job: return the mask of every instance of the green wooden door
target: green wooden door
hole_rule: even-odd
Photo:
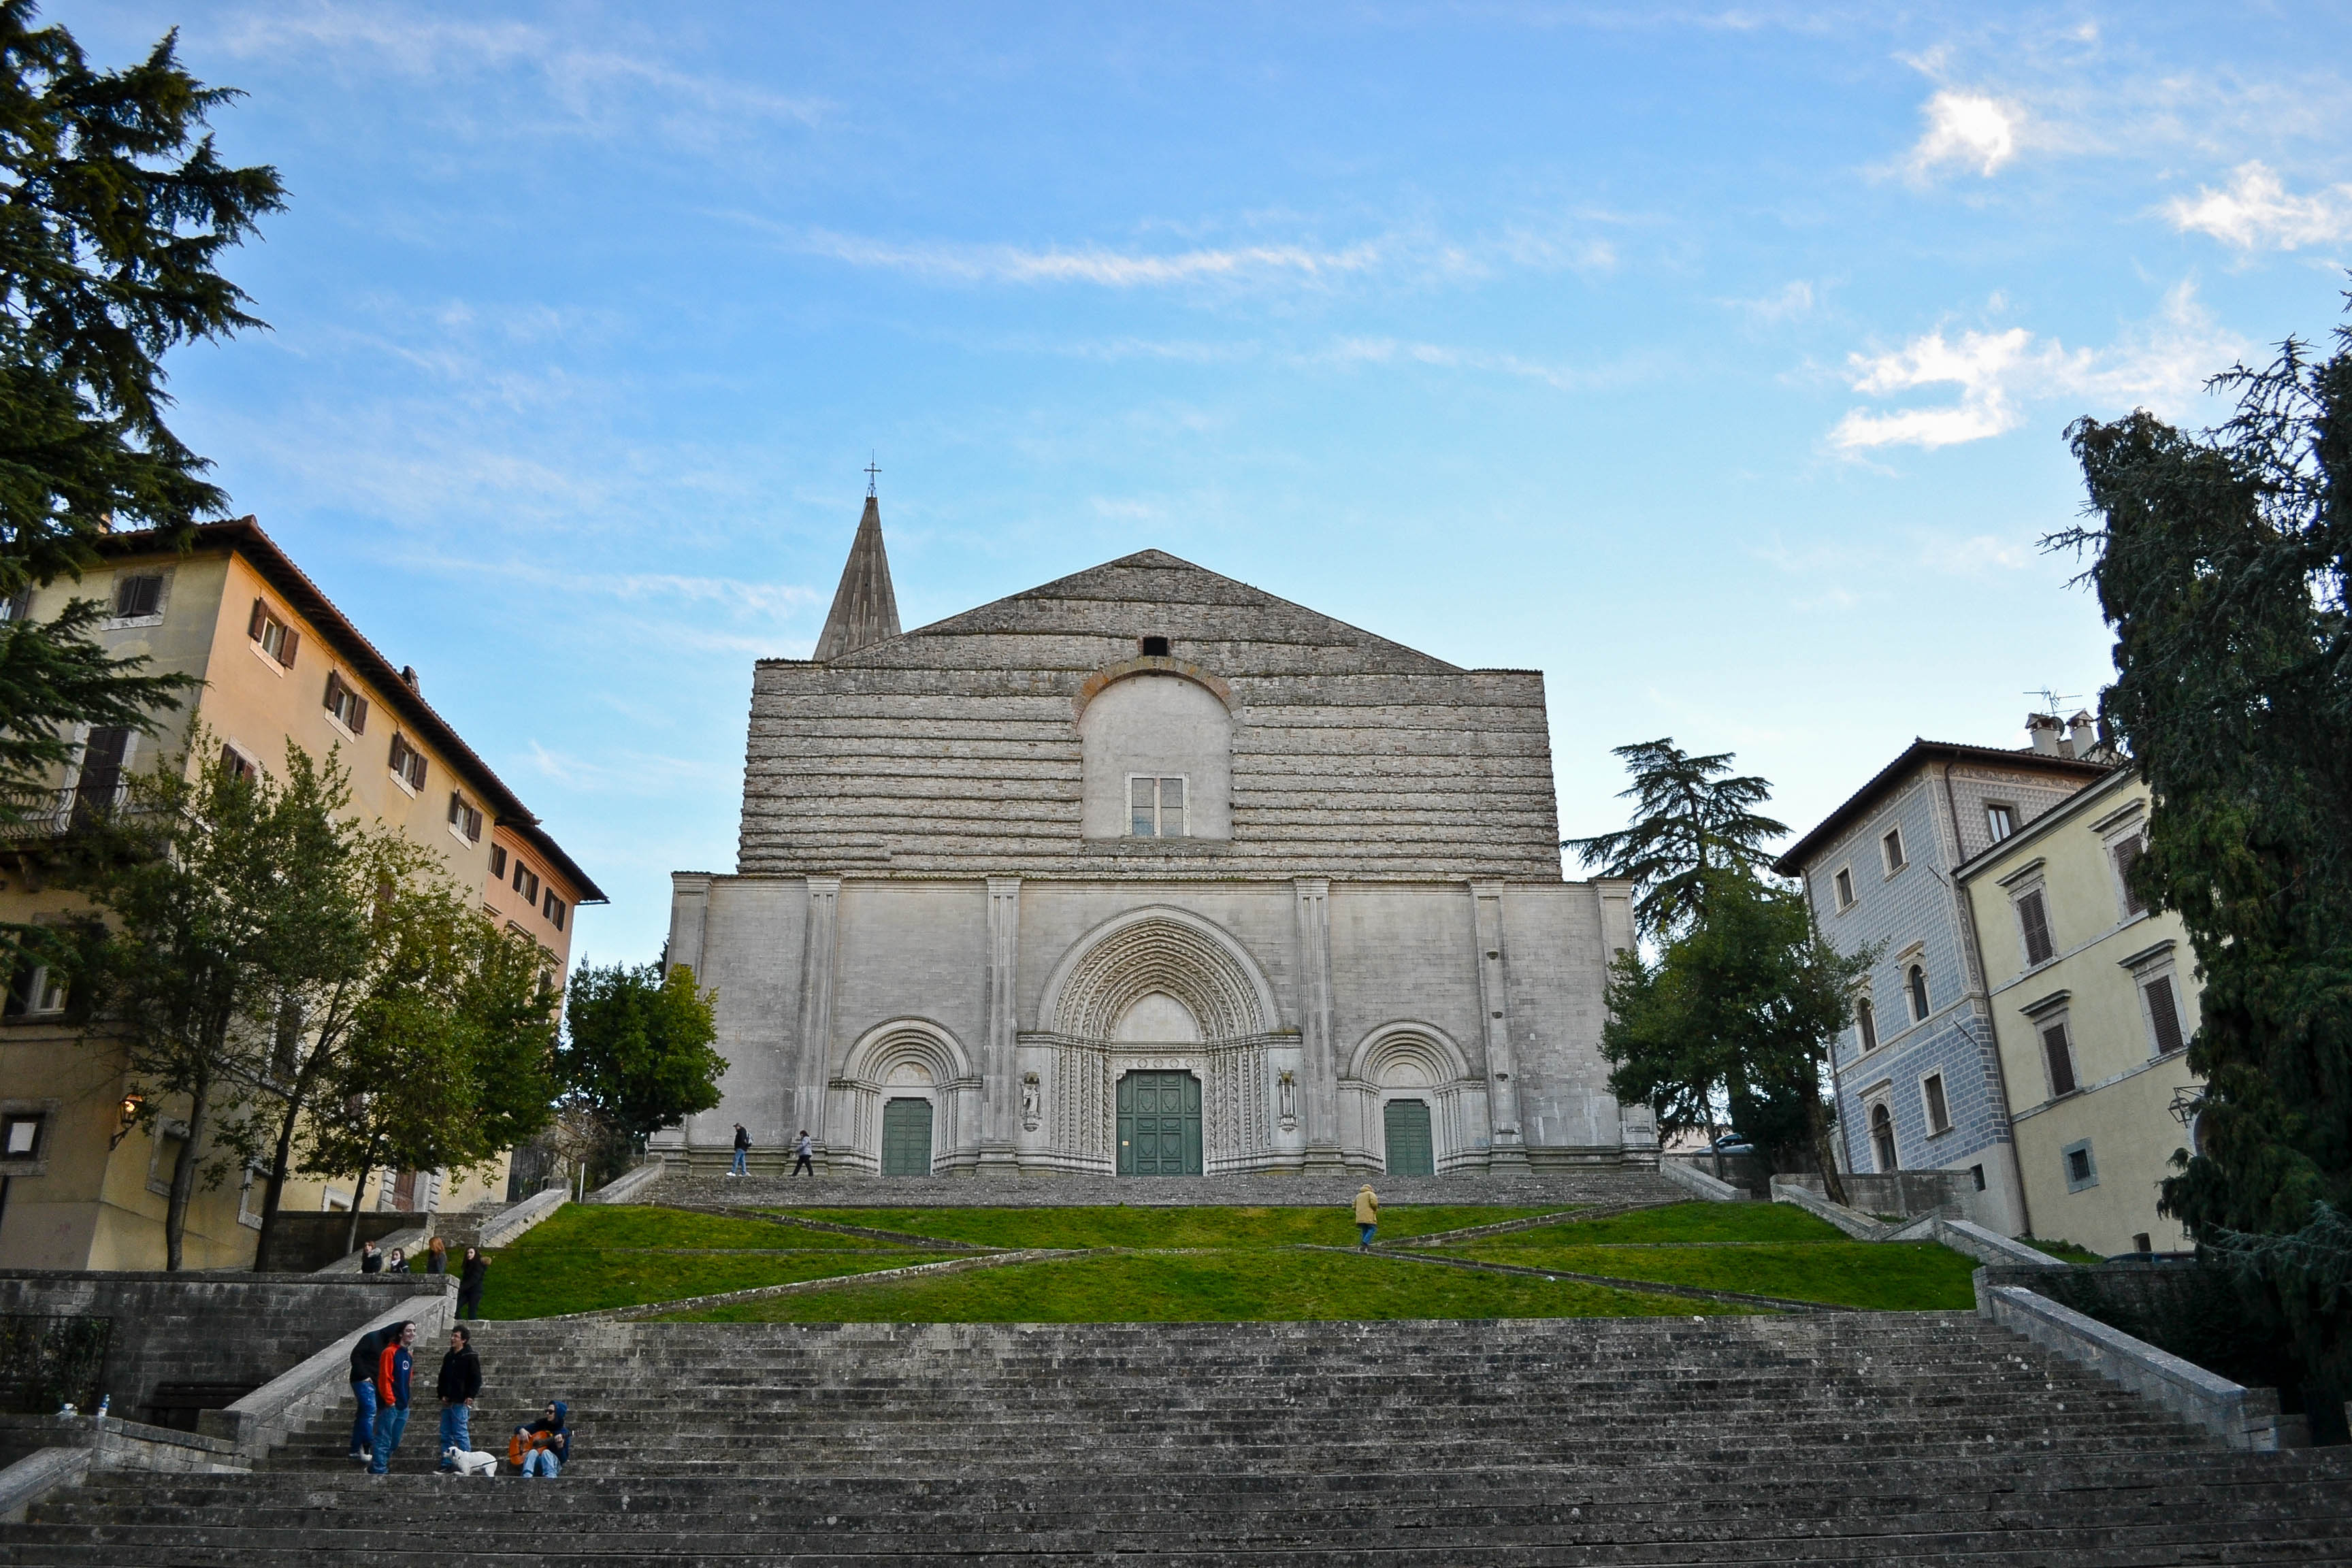
[[[1433,1174],[1433,1153],[1429,1105],[1423,1100],[1391,1100],[1384,1107],[1386,1173],[1393,1176],[1426,1176]]]
[[[885,1102],[883,1121],[882,1173],[886,1175],[929,1175],[932,1171],[932,1106],[927,1099],[898,1098]]]
[[[1202,1173],[1201,1080],[1188,1072],[1146,1071],[1127,1074],[1119,1080],[1117,1101],[1118,1173],[1123,1175],[1198,1175]]]

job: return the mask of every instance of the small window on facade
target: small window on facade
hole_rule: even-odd
[[[1898,1170],[1896,1142],[1891,1114],[1884,1102],[1872,1107],[1869,1119],[1872,1142],[1878,1170],[1884,1173]]]
[[[2076,1089],[2076,1079],[2066,1024],[2061,1021],[2041,1026],[2040,1030],[2048,1074],[2052,1098],[2056,1098],[2070,1094]]]
[[[490,876],[494,879],[502,878],[506,872],[508,856],[504,847],[494,845],[491,851],[490,863]]]
[[[425,784],[427,768],[426,759],[403,734],[395,733],[392,741],[390,752],[390,768],[411,790],[421,791]]]
[[[1841,868],[1835,873],[1834,883],[1837,905],[1841,910],[1852,908],[1855,901],[1852,875],[1849,868]]]
[[[233,778],[247,779],[254,776],[256,770],[252,762],[242,754],[234,745],[224,744],[220,760],[222,768]]]
[[[2135,1251],[2144,1254],[2153,1253],[2152,1239],[2148,1233],[2136,1233],[2133,1238]]]
[[[2070,1192],[2081,1191],[2098,1184],[2098,1178],[2091,1143],[2088,1140],[2067,1146],[2062,1152],[2062,1159],[2067,1185]]]
[[[551,889],[546,893],[542,907],[544,915],[559,931],[562,930],[566,909],[565,903],[557,898]]]
[[[2146,912],[2147,905],[2134,885],[2134,873],[2145,852],[2145,838],[2138,834],[2113,847],[2111,850],[2126,918]]]
[[[1862,997],[1855,1003],[1856,1026],[1862,1048],[1865,1052],[1875,1049],[1879,1043],[1874,1014],[1874,1005],[1869,997]]]
[[[0,624],[21,622],[30,616],[34,591],[27,588],[0,599]]]
[[[1987,1190],[1987,1181],[1984,1166],[1980,1163],[1969,1167],[1974,1191],[1982,1192]]]
[[[1130,779],[1130,837],[1185,837],[1185,780],[1181,777],[1137,777]]]
[[[5,1016],[12,1017],[42,1016],[64,1013],[68,1000],[68,990],[63,974],[50,966],[27,961],[20,963],[11,979],[5,1002]]]
[[[264,600],[256,598],[248,620],[248,637],[268,655],[282,667],[290,668],[294,665],[299,635],[269,608]]]
[[[14,1160],[36,1158],[38,1153],[42,1119],[38,1114],[17,1113],[0,1118],[0,1157]]]
[[[91,729],[84,743],[73,806],[74,823],[84,826],[97,816],[111,809],[117,802],[131,746],[131,731],[125,727],[106,726]]]
[[[2006,839],[2016,831],[2016,808],[2007,804],[1988,804],[1985,808],[1988,831],[1990,842],[1997,843]]]
[[[1900,827],[1889,830],[1882,838],[1882,846],[1886,870],[1889,875],[1903,869],[1906,862]]]
[[[2054,955],[2054,943],[2048,919],[2042,891],[2037,888],[2017,899],[2015,904],[2022,936],[2028,967],[2038,965],[2050,960]]]
[[[363,733],[369,704],[367,700],[343,680],[339,672],[330,672],[327,680],[323,704],[327,711],[354,735]]]
[[[1930,1001],[1927,981],[1923,965],[1915,963],[1909,967],[1907,973],[1907,987],[1914,1022],[1925,1022],[1930,1011]]]
[[[1142,655],[1146,657],[1169,657],[1171,652],[1170,639],[1165,637],[1146,637],[1139,639]]]
[[[2179,1051],[2185,1044],[2172,976],[2168,973],[2157,976],[2143,986],[2156,1055],[2159,1057]]]
[[[465,798],[461,792],[452,791],[450,797],[447,817],[450,826],[468,843],[478,842],[481,835],[484,818],[479,809]]]
[[[1930,1134],[1940,1134],[1951,1131],[1951,1125],[1944,1083],[1940,1074],[1930,1074],[1923,1080],[1922,1088]]]
[[[161,574],[141,574],[119,579],[116,584],[113,613],[116,618],[133,618],[150,616],[160,612],[164,580]]]

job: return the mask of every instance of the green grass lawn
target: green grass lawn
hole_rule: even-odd
[[[912,1251],[790,1226],[649,1207],[570,1205],[492,1257],[481,1303],[484,1316],[494,1319],[532,1318],[641,1304],[936,1260],[939,1253]]]
[[[1336,1205],[1304,1207],[1160,1207],[1122,1205],[1038,1208],[792,1208],[777,1214],[1001,1247],[1265,1247],[1303,1243],[1352,1245],[1358,1237],[1349,1208]],[[1380,1235],[1385,1240],[1540,1215],[1559,1209],[1466,1205],[1394,1205],[1383,1209]]]
[[[1378,1257],[1238,1248],[1190,1254],[1136,1253],[984,1268],[929,1278],[832,1289],[678,1315],[677,1321],[1329,1321],[1693,1315],[1737,1311],[1734,1308],[1578,1284],[1463,1270]]]
[[[2020,1237],[2015,1238],[2021,1243],[2068,1263],[2077,1265],[2095,1265],[2105,1261],[2103,1255],[2092,1252],[2064,1239],[2046,1240],[2031,1237]]]

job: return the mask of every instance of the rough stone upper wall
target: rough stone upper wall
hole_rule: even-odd
[[[1157,552],[1146,552],[866,648],[828,664],[764,661],[754,677],[739,869],[746,874],[878,873],[1286,877],[1299,875],[1558,879],[1558,831],[1542,678],[1535,671],[1466,671]],[[1074,701],[1089,673],[1135,658],[1141,636],[1168,636],[1172,658],[1227,682],[1234,703],[1232,840],[1085,840],[1080,836],[1081,748]]]

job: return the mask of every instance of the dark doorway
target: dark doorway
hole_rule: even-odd
[[[1430,1108],[1425,1100],[1391,1100],[1384,1106],[1385,1157],[1386,1173],[1392,1176],[1429,1176],[1434,1173]]]
[[[1141,1071],[1126,1074],[1119,1081],[1117,1103],[1118,1174],[1143,1176],[1202,1174],[1202,1093],[1200,1079],[1189,1073],[1175,1071]]]
[[[882,1175],[928,1175],[932,1173],[933,1105],[926,1099],[898,1097],[885,1103],[883,1122]]]

